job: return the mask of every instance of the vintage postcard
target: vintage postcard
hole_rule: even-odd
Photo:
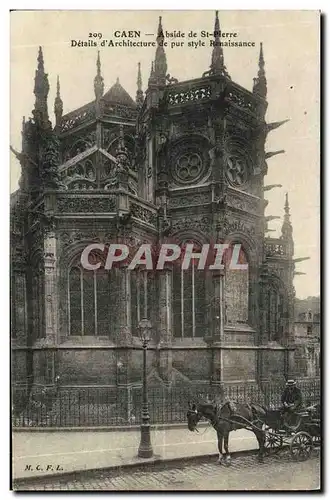
[[[11,362],[12,490],[118,490],[135,491],[218,490],[320,490],[321,449],[320,258],[320,13],[316,11],[95,11],[19,11],[11,12],[11,220]]]

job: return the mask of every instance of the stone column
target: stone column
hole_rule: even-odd
[[[213,272],[212,278],[213,286],[212,323],[212,347],[213,351],[212,360],[212,382],[218,384],[223,384],[223,360],[224,352],[222,348],[225,339],[224,335],[225,317],[225,307],[224,278],[225,280],[224,270],[218,270]]]
[[[270,303],[269,299],[270,293],[270,288],[266,283],[262,283],[260,291],[259,303],[260,305],[260,336],[259,340],[260,344],[268,344],[269,340],[270,332]]]
[[[129,396],[129,368],[131,360],[130,353],[129,349],[116,349],[116,380],[117,394],[116,396],[118,405],[120,409],[120,417],[124,419],[125,423],[130,421],[131,408]]]
[[[224,270],[218,270],[213,273],[212,277],[213,285],[212,316],[212,334],[214,342],[224,342],[225,311],[225,301],[224,278]]]
[[[12,322],[13,330],[12,335],[14,333],[17,344],[22,345],[26,345],[27,341],[27,315],[26,292],[26,277],[24,272],[19,272],[15,270],[13,272],[13,286],[11,300],[12,304]]]
[[[286,348],[285,353],[284,375],[286,379],[294,378],[300,375],[297,373],[295,365],[295,348],[292,346],[288,348]]]
[[[255,266],[250,265],[249,268],[249,320],[248,322],[251,327],[258,330],[259,325],[258,316],[259,318],[258,289],[258,275],[257,277],[258,272]],[[256,338],[254,339],[257,344],[259,343],[258,332],[257,330]]]
[[[294,344],[294,311],[295,295],[294,288],[292,287],[288,290],[287,297],[287,324],[288,332],[287,343],[289,346]]]
[[[117,279],[118,287],[117,319],[116,338],[118,345],[126,345],[131,342],[132,337],[131,324],[131,293],[130,272],[127,268],[127,264],[122,264],[118,269],[118,275]]]
[[[159,299],[159,322],[158,326],[159,344],[159,372],[161,377],[165,382],[169,383],[171,379],[172,365],[172,352],[171,348],[172,338],[172,269],[168,266],[158,272],[159,294],[158,301]]]
[[[154,203],[154,174],[153,170],[154,166],[154,137],[150,130],[147,135],[147,153],[146,176],[146,198],[149,202]]]
[[[44,237],[44,331],[47,344],[56,344],[58,340],[58,313],[57,315],[58,307],[57,271],[56,266],[56,242],[55,231],[51,230],[46,233]]]
[[[267,330],[266,319],[266,309],[268,306],[268,302],[266,296],[267,292],[267,288],[265,283],[263,279],[259,279],[259,322],[256,343],[260,346],[267,343],[265,338]],[[258,382],[262,381],[264,377],[263,370],[263,356],[265,355],[265,351],[261,349],[258,349],[257,354],[257,380]],[[267,374],[265,374],[265,378],[267,378]]]
[[[38,381],[49,384],[54,383],[56,375],[61,375],[55,372],[56,368],[55,364],[56,360],[54,348],[59,342],[58,301],[59,296],[58,292],[57,273],[57,253],[56,244],[55,221],[49,214],[44,222],[43,233],[43,261],[40,260],[38,271],[34,274],[35,280],[32,281],[34,301],[33,312],[33,330],[35,330],[34,343],[43,349],[33,350],[34,382]],[[40,371],[41,364],[44,368]]]
[[[219,291],[220,313],[220,342],[222,342],[225,340],[224,335],[224,327],[226,322],[226,318],[225,291],[225,279],[224,270],[220,270],[219,279],[220,282],[219,287]]]

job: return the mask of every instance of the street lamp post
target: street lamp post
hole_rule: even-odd
[[[150,418],[148,406],[147,379],[147,368],[146,361],[147,347],[150,340],[150,335],[152,326],[150,320],[146,319],[142,319],[139,324],[139,332],[142,343],[143,353],[143,390],[142,413],[142,419],[140,428],[141,430],[141,438],[139,447],[138,452],[138,456],[142,458],[148,458],[152,457],[153,453],[150,436]]]

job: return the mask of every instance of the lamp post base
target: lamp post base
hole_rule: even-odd
[[[153,451],[151,443],[150,434],[150,425],[141,424],[141,439],[138,451],[138,457],[145,458],[151,458],[153,455]]]

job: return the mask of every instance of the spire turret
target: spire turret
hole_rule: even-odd
[[[34,107],[33,114],[35,121],[46,126],[50,124],[48,114],[48,109],[47,100],[49,89],[48,75],[45,73],[44,66],[44,62],[42,48],[43,47],[39,46],[38,59],[37,57],[38,65],[35,75],[34,93],[36,98]]]
[[[100,52],[98,50],[97,63],[96,61],[97,70],[97,74],[94,79],[94,91],[96,99],[96,100],[100,99],[103,95],[104,91],[104,80],[101,74]]]
[[[138,66],[137,87],[136,98],[136,103],[138,107],[141,107],[143,103],[144,99],[144,95],[142,89],[142,83],[141,68],[141,64],[139,61]]]
[[[167,63],[166,56],[164,48],[164,36],[162,24],[162,18],[160,15],[159,20],[157,39],[157,46],[154,65],[154,78],[156,83],[159,84],[164,85],[166,81],[167,69]]]
[[[221,32],[218,14],[217,10],[215,14],[214,37],[214,43],[212,53],[212,57],[211,61],[210,70],[204,73],[203,76],[214,75],[224,76],[230,79],[229,73],[227,71],[226,67],[224,63],[224,59],[223,50],[221,46],[220,35]]]
[[[259,64],[258,74],[257,78],[254,78],[253,91],[256,94],[263,98],[266,98],[267,94],[267,82],[265,74],[265,68],[264,70],[265,64],[263,50],[263,45],[264,44],[260,43]]]
[[[282,228],[282,234],[283,238],[288,239],[292,239],[292,227],[290,217],[290,210],[288,197],[288,193],[286,193],[285,198],[284,214],[284,218]]]
[[[63,112],[63,102],[60,95],[60,83],[59,76],[57,76],[57,90],[55,99],[54,104],[54,110],[56,122],[57,127],[60,123],[62,118]]]
[[[148,85],[156,83],[155,82],[155,78],[154,67],[154,63],[152,60],[151,64],[150,77],[149,75]]]
[[[285,217],[287,217],[289,221],[290,214],[290,210],[288,198],[288,193],[286,193],[285,198],[285,204],[284,208],[285,212]]]

